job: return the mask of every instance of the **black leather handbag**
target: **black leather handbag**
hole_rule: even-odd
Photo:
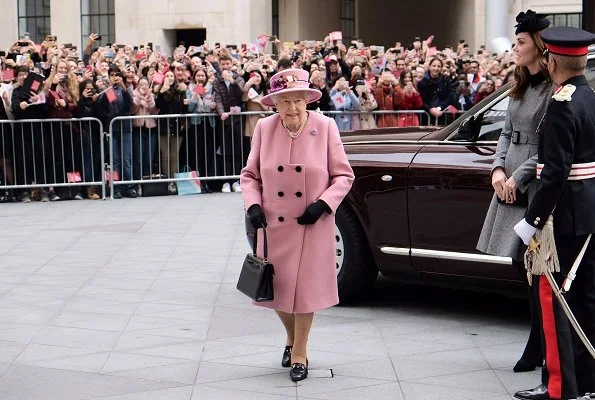
[[[508,203],[504,200],[502,200],[497,196],[496,195],[497,203],[502,204],[527,208],[529,203],[528,198],[528,192],[522,193],[517,187],[516,192],[516,201],[513,203]]]
[[[244,261],[237,285],[238,290],[257,302],[274,301],[273,279],[274,275],[274,267],[267,259],[268,250],[266,228],[263,228],[264,242],[264,259],[257,257],[257,229],[254,234],[253,245],[254,252],[247,255]]]

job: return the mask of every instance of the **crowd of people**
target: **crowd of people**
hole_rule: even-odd
[[[112,124],[110,143],[113,148],[112,178],[127,181],[146,179],[156,175],[170,179],[185,168],[206,176],[237,176],[245,163],[250,147],[250,139],[257,121],[273,110],[259,102],[269,91],[269,76],[284,69],[301,68],[308,71],[310,86],[323,93],[320,100],[308,106],[309,110],[331,111],[341,131],[439,123],[447,123],[457,111],[467,110],[509,80],[515,67],[510,53],[494,54],[483,46],[473,54],[463,39],[457,46],[438,50],[432,45],[432,37],[425,40],[417,37],[407,47],[398,42],[393,47],[369,46],[358,40],[347,43],[328,37],[321,41],[282,42],[271,36],[273,53],[251,45],[213,45],[187,46],[183,43],[167,55],[151,43],[136,46],[114,43],[101,44],[101,36],[91,33],[84,49],[58,42],[56,37],[48,35],[40,45],[25,38],[16,42],[5,52],[0,52],[2,83],[0,90],[1,185],[38,185],[44,188],[6,192],[5,199],[27,202],[32,200],[53,201],[63,198],[98,199],[97,189],[92,185],[60,190],[60,183],[102,181],[100,126],[54,121],[60,119],[93,117],[101,120],[105,132],[116,117],[137,117]],[[241,192],[238,180],[204,181],[203,191]],[[139,185],[117,185],[113,197],[137,197]],[[202,116],[162,118],[158,115],[207,114]],[[19,120],[53,120],[30,124],[18,124]],[[168,192],[176,194],[176,185],[170,182]],[[373,110],[389,111],[378,115],[371,114]]]

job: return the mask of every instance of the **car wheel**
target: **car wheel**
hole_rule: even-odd
[[[357,217],[349,207],[342,203],[337,210],[335,219],[337,274],[339,298],[341,304],[346,304],[354,301],[360,298],[367,293],[372,287],[378,274],[378,270],[373,260],[367,239]]]

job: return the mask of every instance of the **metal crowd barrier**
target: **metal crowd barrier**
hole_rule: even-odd
[[[110,123],[108,136],[110,140],[109,153],[109,163],[114,171],[107,173],[111,199],[116,190],[121,190],[120,186],[126,186],[164,182],[170,183],[186,181],[239,180],[239,173],[247,158],[249,151],[249,137],[244,135],[243,113],[230,115],[227,121],[222,122],[217,114],[210,113],[180,114],[122,117],[114,118]],[[200,179],[196,178],[175,176],[186,171],[195,171],[200,175]],[[155,120],[155,126],[147,127],[146,119]],[[135,121],[144,126],[135,127]]]
[[[224,123],[217,114],[212,113],[118,117],[112,120],[106,133],[100,120],[95,118],[0,121],[0,190],[23,190],[43,188],[65,188],[91,186],[101,187],[101,197],[106,198],[108,186],[109,196],[113,198],[115,190],[150,183],[171,183],[187,181],[239,180],[239,174],[247,159],[250,149],[251,131],[259,118],[268,116],[273,112],[244,112],[230,115]],[[339,123],[347,118],[353,119],[371,115],[376,126],[385,117],[408,118],[420,125],[436,125],[442,123],[441,119],[432,119],[426,112],[417,110],[389,111],[328,111],[322,113],[336,119]],[[445,123],[455,119],[458,115],[447,114]],[[178,175],[188,171],[196,171],[198,177],[187,174]]]
[[[101,194],[105,199],[105,181],[103,172],[105,160],[103,135],[104,131],[101,121],[95,118],[84,118],[80,119],[37,119],[0,121],[0,186],[3,198],[10,189],[15,197],[30,189],[38,189],[84,187],[101,187]]]
[[[108,171],[106,175],[108,180],[110,197],[113,198],[115,191],[149,183],[172,183],[188,181],[199,181],[203,183],[215,180],[238,181],[241,167],[245,165],[250,149],[251,130],[258,119],[273,114],[273,111],[232,113],[224,123],[217,114],[211,113],[118,117],[112,120],[109,127],[109,164],[116,173]],[[408,126],[440,124],[441,120],[431,118],[424,110],[405,110],[403,111],[330,111],[322,113],[337,120],[344,117],[355,118],[365,115],[371,115],[376,122],[388,116],[407,119],[415,122]],[[445,113],[445,122],[450,122],[458,116]],[[195,171],[197,176],[191,177],[179,173]],[[148,118],[154,121],[149,128],[145,122]]]

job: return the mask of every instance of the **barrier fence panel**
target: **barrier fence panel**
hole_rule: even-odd
[[[183,114],[119,117],[112,119],[109,128],[109,164],[111,168],[107,174],[111,199],[117,191],[126,196],[128,190],[147,183],[168,183],[167,191],[170,195],[176,193],[175,182],[198,181],[185,172],[196,171],[202,181],[213,179],[233,179],[227,172],[235,165],[228,165],[226,156],[235,154],[233,150],[227,147],[222,134],[228,131],[232,148],[243,127],[231,124],[236,120],[231,119],[225,124],[229,129],[224,130],[224,124],[216,114],[203,113],[201,114]],[[241,160],[236,166],[241,169]],[[242,154],[241,146],[237,153]],[[239,123],[240,118],[235,117]]]
[[[0,121],[0,187],[3,197],[22,197],[29,189],[33,189],[33,197],[39,195],[41,199],[47,200],[47,193],[55,193],[59,197],[72,198],[79,194],[96,194],[99,186],[105,199],[105,181],[103,171],[105,162],[103,130],[102,122],[95,118],[83,118],[81,119],[57,119]],[[87,193],[82,192],[87,187]]]
[[[115,194],[130,195],[130,189],[142,188],[146,184],[167,183],[167,190],[162,188],[161,194],[174,194],[179,190],[180,182],[200,182],[201,190],[220,190],[219,185],[226,183],[232,184],[239,180],[240,171],[245,164],[250,151],[251,136],[258,120],[274,113],[272,112],[244,112],[230,115],[225,120],[213,113],[137,116],[113,118],[109,126],[109,143],[108,148],[110,169],[106,173],[111,199]],[[402,111],[330,111],[322,113],[337,121],[341,131],[371,128],[361,122],[367,118],[374,120],[374,127],[390,127],[446,124],[452,122],[459,115],[447,113],[442,119],[432,117],[423,110],[406,110]],[[353,121],[358,120],[359,124],[345,125],[346,120]]]

